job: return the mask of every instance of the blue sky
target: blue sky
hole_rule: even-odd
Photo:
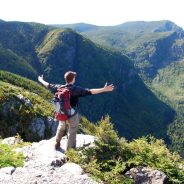
[[[173,21],[175,23],[180,27],[184,28],[184,9],[183,11],[184,4],[184,0],[0,0],[0,19],[7,21],[16,21],[33,22],[37,22],[47,24],[62,24],[83,22],[98,25],[115,25],[123,23],[129,21],[137,21],[139,20],[144,21],[167,20]]]

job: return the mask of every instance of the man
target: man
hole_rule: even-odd
[[[68,127],[69,125],[68,134],[68,138],[67,149],[76,147],[76,137],[78,126],[79,121],[78,106],[78,102],[80,97],[84,97],[84,96],[97,94],[105,92],[110,92],[114,90],[114,88],[113,84],[109,85],[107,85],[107,82],[103,88],[91,89],[84,88],[74,85],[76,77],[76,72],[69,71],[65,73],[64,78],[65,78],[66,84],[69,89],[71,93],[70,102],[71,107],[76,111],[75,115],[70,118],[69,120]],[[56,138],[55,148],[56,150],[60,148],[60,142],[62,138],[65,133],[66,126],[66,122],[60,121],[57,129]],[[58,88],[59,88],[64,85],[56,84],[51,84],[47,82],[43,79],[43,76],[39,76],[38,79],[38,81],[44,85],[45,87],[50,89],[54,92],[56,92]]]

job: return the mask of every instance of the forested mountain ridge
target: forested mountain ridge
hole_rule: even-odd
[[[36,50],[36,46],[41,40],[39,39],[43,39],[45,34],[48,32],[49,27],[41,24],[30,23],[16,22],[9,22],[1,21],[0,24],[0,46],[1,54],[0,56],[1,62],[0,64],[2,69],[10,71],[14,73],[20,74],[29,78],[36,79],[37,73],[41,71],[41,68],[39,60],[37,56]]]
[[[183,29],[178,26],[170,21],[165,20],[163,21],[156,21],[146,22],[142,21],[132,22],[128,22],[120,25],[108,27],[94,27],[91,29],[84,30],[80,33],[88,37],[98,44],[104,45],[119,51],[126,54],[131,58],[141,77],[152,89],[156,96],[168,104],[176,110],[177,114],[176,118],[174,122],[169,128],[168,134],[171,139],[173,149],[179,151],[182,155],[184,150],[183,141],[184,143],[183,131],[184,127],[183,123],[184,119],[183,110],[183,100],[184,96],[183,89],[183,71],[184,47],[184,33]],[[73,29],[77,26],[77,31],[80,31],[79,25],[73,25]]]
[[[157,70],[166,66],[172,62],[184,58],[184,31],[174,23],[170,21],[164,21],[154,21],[146,22],[142,21],[128,22],[120,25],[114,26],[97,26],[93,28],[91,24],[91,29],[82,29],[82,32],[79,28],[80,24],[68,25],[68,27],[72,27],[73,29],[78,31],[82,34],[88,37],[95,42],[102,45],[118,50],[122,53],[126,54],[134,61],[135,65],[140,71],[140,73],[148,77],[154,78],[157,72]]]
[[[7,22],[0,20],[0,137],[14,136],[17,132],[25,141],[37,141],[41,139],[46,139],[55,135],[57,124],[50,116],[53,116],[53,107],[52,102],[53,94],[36,82],[38,74],[44,74],[45,79],[49,82],[58,83],[64,83],[63,76],[67,70],[72,70],[77,72],[76,84],[84,87],[95,88],[102,87],[106,82],[115,84],[115,89],[112,93],[89,96],[81,100],[80,109],[81,114],[86,116],[92,123],[89,122],[86,118],[82,117],[80,122],[79,131],[97,136],[97,140],[93,147],[85,147],[84,152],[80,149],[79,152],[75,150],[71,150],[68,154],[69,161],[74,161],[85,167],[87,173],[91,174],[96,178],[102,179],[104,182],[127,183],[132,182],[124,177],[124,173],[132,168],[142,168],[141,173],[137,176],[149,175],[145,170],[145,166],[165,172],[168,178],[164,178],[170,183],[182,183],[184,177],[183,168],[183,160],[175,153],[171,153],[167,148],[163,140],[158,140],[153,137],[164,139],[167,144],[172,143],[169,148],[179,151],[182,156],[183,150],[183,109],[183,79],[184,63],[181,57],[172,62],[168,62],[166,67],[162,65],[157,68],[152,67],[156,72],[156,77],[147,73],[150,70],[145,70],[145,66],[141,68],[136,65],[136,60],[131,60],[119,50],[108,48],[95,43],[81,35],[70,29],[53,27],[35,23]],[[10,154],[9,149],[6,145],[2,144],[0,139],[0,144],[2,151],[1,157],[3,161],[2,164],[7,164],[11,158],[15,159],[15,155]],[[140,76],[142,71],[144,76],[149,78],[149,85],[146,85]],[[89,25],[83,25],[82,29],[96,29],[96,27]],[[22,174],[19,167],[10,172]],[[58,158],[53,160],[59,171]],[[33,178],[32,172],[28,172],[27,179]],[[28,148],[28,154],[31,158],[35,158],[30,150]],[[36,174],[38,170],[38,160],[36,160]],[[45,181],[45,173],[39,179]],[[177,42],[180,44],[182,54],[182,40]],[[176,29],[173,27],[168,25],[167,29]],[[166,33],[162,33],[157,36],[162,40],[162,34]],[[27,164],[26,169],[33,171]],[[119,138],[116,130],[123,137]],[[134,139],[132,142],[123,138]],[[154,171],[157,181],[159,176]],[[42,153],[43,147],[38,146]],[[11,161],[7,166],[12,166]],[[30,160],[26,154],[26,160]],[[135,175],[134,169],[131,174]],[[17,181],[20,181],[18,174]],[[46,168],[48,168],[48,158],[47,163]],[[170,36],[167,32],[166,37]],[[40,156],[38,151],[36,155]],[[23,160],[23,157],[17,161]],[[38,176],[34,174],[37,180]],[[93,124],[98,120],[96,125]],[[39,171],[43,170],[39,167]],[[11,182],[13,178],[11,175]]]
[[[173,63],[162,69],[160,69],[157,75],[152,82],[152,86],[155,91],[160,97],[163,101],[168,101],[166,102],[175,109],[176,109],[177,115],[174,122],[169,126],[168,130],[168,134],[172,143],[172,150],[178,151],[183,157],[184,153],[184,148],[183,144],[184,140],[184,133],[183,135],[184,129],[184,87],[183,83],[184,79],[184,60],[181,60],[181,61]]]
[[[120,135],[123,135],[128,138],[134,138],[144,135],[151,134],[161,138],[167,139],[166,131],[169,124],[173,119],[175,114],[172,108],[171,108],[158,99],[147,87],[138,75],[137,72],[132,63],[127,57],[115,51],[111,51],[96,44],[70,29],[62,29],[34,23],[4,22],[0,22],[0,43],[5,51],[7,52],[0,61],[0,63],[4,63],[0,68],[1,69],[22,75],[36,80],[37,75],[43,73],[47,81],[55,83],[64,83],[63,76],[67,70],[73,70],[77,72],[77,79],[76,83],[84,87],[95,88],[102,87],[106,82],[115,84],[115,91],[112,93],[97,95],[81,99],[80,109],[81,113],[94,122],[98,120],[103,116],[107,114],[111,116]],[[25,66],[21,71],[18,66],[22,68],[21,59],[30,67]],[[10,57],[9,51],[10,52],[17,56],[17,61]],[[6,66],[9,61],[10,65]]]

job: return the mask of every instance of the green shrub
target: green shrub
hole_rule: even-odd
[[[127,183],[132,183],[130,179],[126,178],[123,174],[123,171],[126,169],[125,164],[121,158],[119,156],[119,149],[117,149],[118,145],[120,147],[119,141],[117,133],[113,130],[113,126],[110,122],[109,124],[110,119],[108,115],[106,118],[99,121],[97,125],[95,130],[96,132],[97,139],[95,142],[96,147],[89,148],[82,150],[78,151],[74,150],[70,150],[66,153],[70,161],[75,162],[81,165],[81,166],[85,171],[86,172],[91,174],[96,180],[100,180],[105,181],[105,182],[110,184]],[[92,125],[91,124],[90,128],[94,126]]]
[[[29,91],[25,90],[25,88],[15,86],[5,82],[0,81],[0,135],[3,137],[14,136],[14,133],[12,132],[12,128],[16,126],[16,131],[26,140],[38,141],[38,139],[34,136],[36,135],[29,135],[28,128],[33,118],[37,118],[39,117],[44,119],[48,117],[53,115],[53,105],[49,102],[40,96],[36,94]],[[29,99],[31,104],[28,104],[18,98],[20,94],[25,98]]]
[[[106,183],[111,184],[128,183],[132,183],[132,180],[125,177],[124,175],[126,171],[133,167],[141,166],[145,166],[162,171],[167,175],[169,179],[169,183],[182,183],[184,180],[184,170],[183,161],[178,154],[170,152],[166,146],[163,140],[158,140],[151,136],[147,137],[143,137],[129,142],[124,138],[119,138],[116,131],[114,130],[113,125],[110,121],[109,116],[104,117],[106,118],[98,122],[95,128],[93,126],[95,125],[90,125],[89,126],[90,122],[85,120],[87,122],[87,126],[84,127],[90,127],[90,130],[92,126],[95,131],[95,135],[97,138],[95,142],[95,146],[91,147],[81,150],[69,150],[67,153],[69,160],[76,163],[81,165],[85,172],[90,173],[95,179],[104,181]]]
[[[86,117],[82,116],[80,120],[79,129],[78,128],[78,133],[83,133],[93,135],[95,135],[96,131],[96,126],[87,119]]]
[[[133,141],[129,143],[129,150],[131,150],[131,156],[127,161],[128,166],[133,165],[137,165],[137,166],[141,165],[145,165],[152,168],[157,169],[164,172],[168,177],[170,182],[179,183],[181,183],[184,179],[184,169],[181,169],[180,166],[182,161],[179,155],[175,153],[171,153],[166,146],[163,141],[164,140],[159,140],[152,137],[144,137]]]
[[[22,167],[24,163],[24,157],[22,153],[16,153],[11,146],[8,146],[10,145],[0,143],[0,168],[5,167],[11,166],[16,167]]]
[[[13,73],[0,70],[0,81],[6,82],[11,84],[12,85],[20,87],[25,90],[31,91],[32,93],[40,95],[43,98],[47,100],[51,100],[52,99],[52,95],[49,91],[39,84],[38,83],[28,79],[19,75],[17,75]]]

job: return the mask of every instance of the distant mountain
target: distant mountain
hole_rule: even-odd
[[[122,53],[126,54],[134,61],[135,65],[139,70],[139,73],[144,76],[145,79],[150,78],[154,78],[156,74],[158,69],[165,67],[173,61],[176,61],[184,58],[184,31],[174,23],[170,21],[154,21],[150,22],[138,21],[136,22],[129,22],[115,26],[100,26],[90,30],[79,31],[79,32],[92,40],[96,43],[118,50]],[[71,27],[75,30],[75,24]]]
[[[78,32],[84,32],[90,30],[88,31],[93,30],[99,27],[91,24],[81,23],[77,23],[75,24],[54,24],[50,26],[52,26],[62,28],[70,28]]]

